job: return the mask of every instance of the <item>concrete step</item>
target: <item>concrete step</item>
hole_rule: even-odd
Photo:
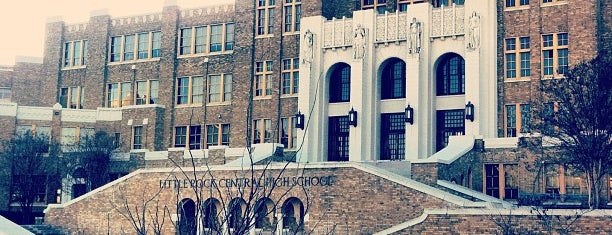
[[[29,231],[37,235],[64,235],[68,233],[63,232],[62,229],[61,229],[51,225],[43,224],[39,224],[41,225],[22,225],[22,227],[23,227]]]

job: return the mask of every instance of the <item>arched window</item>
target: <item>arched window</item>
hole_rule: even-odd
[[[351,78],[350,71],[350,65],[343,63],[339,63],[341,64],[336,65],[332,68],[332,72],[330,77],[329,88],[329,102],[332,103],[342,102],[346,102],[350,101],[350,82]]]
[[[74,181],[72,187],[72,197],[73,199],[78,197],[86,193],[87,193],[87,174],[85,170],[83,168],[79,167],[79,168],[75,169],[72,175]]]
[[[195,235],[197,231],[195,212],[195,205],[194,201],[188,198],[185,198],[179,202],[179,223],[178,221],[179,229],[179,235]]]
[[[438,65],[437,70],[436,78],[437,82],[437,95],[441,96],[444,95],[452,95],[465,94],[465,61],[461,56],[457,54],[452,53],[442,57],[442,58]]]
[[[401,59],[394,58],[386,62],[382,71],[381,78],[381,99],[391,99],[406,98],[406,69],[405,71],[406,65]]]
[[[202,223],[204,228],[213,231],[219,231],[220,227],[219,214],[219,206],[220,204],[218,200],[214,198],[208,198],[203,204],[203,212]]]
[[[246,231],[246,224],[243,228],[243,214],[246,208],[246,202],[241,198],[235,198],[230,201],[229,206],[229,211],[227,220],[228,224],[228,228],[236,230],[237,229],[242,231]]]
[[[275,212],[274,203],[271,199],[267,198],[261,198],[256,202],[255,207],[255,229],[261,229],[265,231],[274,231],[276,223],[274,220]]]
[[[297,231],[303,231],[303,224],[304,208],[302,202],[298,198],[292,197],[283,202],[282,211],[283,229],[289,230],[289,234],[296,234]]]

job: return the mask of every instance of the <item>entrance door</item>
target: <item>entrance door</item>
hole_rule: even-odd
[[[328,161],[349,161],[349,131],[348,116],[338,116],[336,117],[329,117],[328,142]]]
[[[461,135],[465,135],[465,125],[464,110],[459,109],[457,110],[443,110],[437,111],[437,133],[436,150],[438,151],[447,146],[448,142],[449,136]]]
[[[380,141],[381,151],[380,160],[403,160],[405,157],[405,128],[404,113],[393,113],[389,114],[381,114],[381,137]]]

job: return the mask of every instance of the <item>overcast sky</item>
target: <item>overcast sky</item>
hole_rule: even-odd
[[[43,53],[44,37],[45,25],[48,17],[57,16],[61,16],[66,23],[76,23],[87,22],[92,10],[107,9],[112,17],[136,15],[162,11],[165,0],[3,0],[0,4],[0,65],[13,65],[15,60],[15,56],[27,56],[42,57]],[[203,6],[215,5],[233,3],[235,0],[175,0],[181,8],[193,8]]]

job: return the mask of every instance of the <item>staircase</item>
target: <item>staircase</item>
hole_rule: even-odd
[[[41,224],[39,225],[23,225],[22,227],[35,234],[36,235],[64,235],[67,234],[60,229],[54,226],[45,224]]]

